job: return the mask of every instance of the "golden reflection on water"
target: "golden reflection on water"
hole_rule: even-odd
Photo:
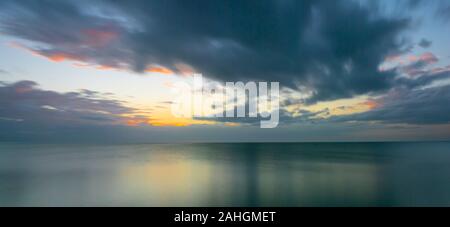
[[[151,153],[146,157],[146,161],[139,162],[127,165],[120,170],[120,180],[117,184],[125,191],[132,192],[138,204],[145,201],[155,206],[172,206],[213,205],[221,204],[230,205],[246,205],[265,206],[274,205],[281,206],[285,205],[296,206],[307,205],[315,203],[331,204],[345,201],[350,204],[363,205],[375,199],[377,195],[378,165],[372,163],[348,162],[335,162],[320,160],[284,160],[280,162],[273,162],[273,157],[262,154],[249,160],[247,156],[228,157],[226,152],[216,151],[222,159],[212,160],[192,157],[191,153],[174,153],[167,151]]]
[[[189,202],[188,199],[200,201],[203,194],[204,185],[208,185],[208,180],[210,179],[211,167],[208,163],[192,160],[182,159],[170,160],[171,154],[158,153],[151,156],[151,161],[148,161],[125,166],[120,172],[120,179],[119,186],[127,188],[124,190],[132,191],[139,198],[146,198],[153,197],[152,205],[162,206],[164,205]]]
[[[450,143],[425,143],[421,144],[405,143],[344,143],[328,144],[214,144],[94,146],[34,145],[0,145],[0,206],[384,206],[421,205],[450,205],[450,184],[448,180],[450,171]]]

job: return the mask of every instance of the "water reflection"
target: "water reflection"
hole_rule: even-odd
[[[312,143],[310,144],[222,144],[154,145],[90,146],[0,144],[0,206],[425,206],[429,205],[440,206],[450,206],[450,143]]]

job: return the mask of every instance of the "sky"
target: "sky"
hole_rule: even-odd
[[[3,0],[0,5],[0,141],[82,143],[87,142],[126,143],[225,142],[384,141],[409,141],[450,140],[450,3],[445,0],[378,0],[301,0],[193,1],[171,0],[160,1],[64,0],[59,1]],[[208,119],[193,117],[175,118],[170,109],[174,98],[173,85],[179,82],[192,83],[192,74],[202,74],[209,82],[265,81],[280,83],[280,124],[275,129],[261,129],[258,121],[246,118],[234,119]]]

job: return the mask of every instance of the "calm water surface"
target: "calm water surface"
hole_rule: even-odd
[[[293,143],[289,144],[194,144],[172,145],[46,145],[0,144],[0,206],[450,206],[450,143]]]

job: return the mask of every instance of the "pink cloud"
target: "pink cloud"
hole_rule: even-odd
[[[86,29],[81,31],[82,34],[85,40],[85,44],[88,46],[93,47],[102,47],[106,46],[115,40],[117,40],[119,36],[118,32],[111,29],[104,29],[106,30],[98,29]]]
[[[425,53],[419,56],[419,59],[416,61],[421,61],[425,62],[429,64],[437,63],[439,60],[433,53],[429,52]]]

